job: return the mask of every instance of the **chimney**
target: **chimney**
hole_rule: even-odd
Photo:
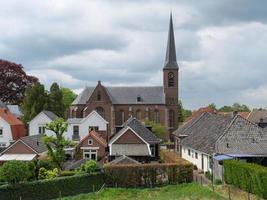
[[[238,111],[233,111],[232,116],[234,117],[238,115]]]

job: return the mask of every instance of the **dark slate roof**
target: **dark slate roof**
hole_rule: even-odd
[[[215,144],[218,139],[223,133],[224,129],[225,130],[232,120],[232,117],[227,117],[219,115],[207,113],[203,113],[200,119],[199,119],[185,130],[183,134],[189,135],[180,141],[183,146],[186,146],[199,151],[206,153],[210,155],[215,152]]]
[[[3,108],[8,109],[7,105],[3,102],[0,100],[0,108]]]
[[[217,152],[220,153],[228,154],[255,155],[267,155],[267,133],[265,129],[263,129],[256,124],[255,124],[244,118],[240,116],[236,116],[231,123],[231,124],[227,129],[222,137],[218,140],[217,145]]]
[[[38,153],[42,153],[46,151],[47,151],[47,147],[45,145],[41,140],[42,134],[37,134],[39,135],[28,136],[20,138],[20,140],[27,144],[29,146],[33,149]]]
[[[44,110],[44,111],[41,112],[43,113],[52,120],[54,120],[58,118],[59,117],[55,114],[53,112]]]
[[[259,110],[255,109],[253,110],[252,110],[250,114],[248,116],[248,120],[254,123],[259,123],[261,120],[262,118],[263,122],[267,122],[267,110]]]
[[[106,90],[113,104],[165,104],[165,100],[164,91],[163,87],[159,86],[155,86],[153,87],[105,87]],[[87,87],[82,93],[78,95],[76,99],[73,101],[72,105],[85,104],[89,99],[95,88],[96,87]],[[141,102],[137,102],[137,97],[140,96],[141,98]]]
[[[170,20],[169,29],[168,38],[166,54],[165,63],[164,68],[178,68],[178,65],[176,61],[176,57],[175,40],[173,26],[172,13],[170,16]]]
[[[132,117],[128,119],[123,125],[124,128],[119,131],[116,135],[119,134],[129,127],[135,131],[140,137],[148,143],[159,143],[161,140],[158,138],[147,128],[141,122],[135,118],[132,118]]]

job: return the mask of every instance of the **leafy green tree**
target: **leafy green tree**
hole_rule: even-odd
[[[57,115],[61,117],[64,117],[65,109],[63,101],[63,94],[59,87],[60,86],[56,83],[53,83],[50,88],[49,101],[49,105],[50,111],[54,112]]]
[[[92,160],[90,160],[81,165],[80,170],[79,168],[79,172],[86,173],[90,174],[96,171],[97,168],[96,161]]]
[[[160,124],[159,123],[155,123],[152,121],[147,120],[143,123],[145,123],[145,125],[150,126],[152,127],[152,131],[157,137],[162,139],[165,140],[166,140],[167,132],[166,128]]]
[[[67,130],[68,124],[61,118],[59,118],[51,122],[46,125],[46,129],[53,131],[55,134],[56,135],[48,136],[43,136],[42,140],[46,146],[48,150],[48,154],[50,158],[52,163],[58,168],[60,174],[62,168],[62,164],[65,159],[65,157],[64,148],[70,145],[72,145],[71,141],[69,141],[64,138],[64,134]]]
[[[216,105],[215,103],[212,103],[208,105],[208,107],[213,109],[216,110],[217,110]]]
[[[77,96],[73,91],[68,88],[61,87],[60,89],[63,95],[63,102],[65,109],[68,108],[75,99]]]
[[[37,114],[46,109],[48,109],[48,95],[45,89],[44,85],[43,85],[38,82],[31,87],[27,89],[26,90],[21,107],[23,114],[22,120],[26,123],[33,119]]]
[[[220,112],[233,112],[233,108],[230,106],[224,106],[220,108],[219,111]]]
[[[192,112],[190,110],[184,109],[182,103],[180,99],[178,102],[178,124],[180,124],[186,120],[186,119],[192,115]]]
[[[25,181],[31,176],[31,173],[27,164],[21,161],[12,160],[12,161],[5,162],[1,168],[0,166],[0,179],[9,183],[10,184],[16,184],[20,182]]]
[[[240,105],[239,103],[235,103],[231,106],[224,106],[219,109],[220,112],[232,112],[236,111],[241,112],[250,112],[250,108],[249,110],[248,106],[244,105],[245,104]]]

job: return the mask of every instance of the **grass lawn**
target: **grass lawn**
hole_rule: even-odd
[[[207,188],[194,183],[190,183],[192,184],[171,185],[163,187],[156,188],[150,189],[133,189],[111,188],[105,189],[101,192],[97,193],[82,194],[77,196],[71,197],[61,198],[64,200],[111,200],[109,199],[118,200],[132,200],[134,199],[149,200],[204,200],[209,199],[224,200],[226,199],[213,192]]]

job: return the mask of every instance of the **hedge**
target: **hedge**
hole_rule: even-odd
[[[60,197],[75,195],[82,193],[86,193],[95,191],[100,189],[104,182],[104,174],[97,174],[93,175],[78,175],[70,177],[61,177],[49,180],[45,180],[23,183],[15,185],[10,185],[0,186],[0,200],[11,200],[15,199],[28,200],[45,200],[54,199]]]
[[[260,165],[250,163],[246,163],[235,160],[228,160],[224,162],[224,173],[225,183],[230,184],[240,188],[241,189],[257,195],[265,199],[267,199],[267,168]]]
[[[161,185],[166,184],[174,184],[181,183],[192,182],[193,178],[193,166],[190,164],[165,163],[164,163],[162,164],[142,164],[120,165],[104,165],[105,179],[105,183],[109,186],[114,187],[152,187]]]
[[[161,160],[165,163],[172,163],[184,164],[186,165],[191,163],[186,160],[182,158],[176,153],[173,151],[165,150],[161,150],[160,152],[160,156]]]

